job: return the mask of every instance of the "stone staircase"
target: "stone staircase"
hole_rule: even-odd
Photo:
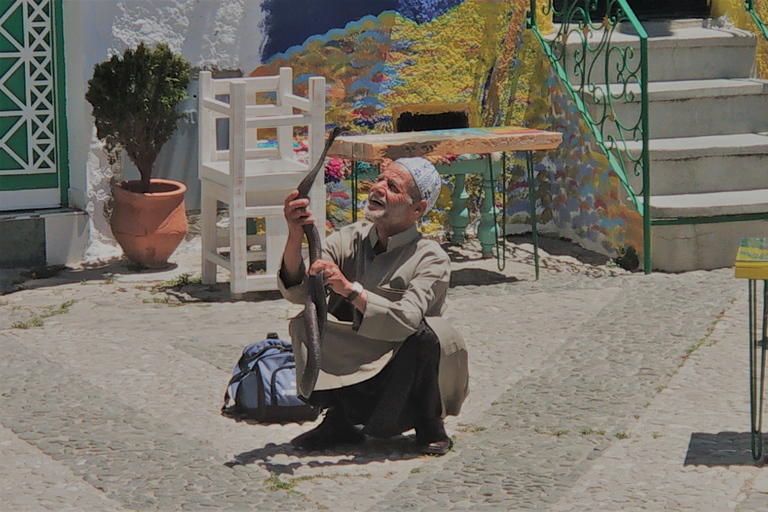
[[[652,253],[654,270],[674,271],[720,268],[733,265],[740,238],[746,236],[768,237],[768,81],[752,78],[756,51],[756,35],[732,28],[711,28],[702,20],[679,21],[643,24],[649,34],[649,107],[651,175]],[[618,119],[638,119],[640,102],[615,104]],[[637,47],[636,37],[631,34],[614,34],[613,41],[625,39],[626,43]],[[641,153],[640,143],[630,143],[627,148],[635,157]],[[642,189],[641,177],[629,176],[637,193]],[[635,87],[635,93],[639,98],[639,87]]]

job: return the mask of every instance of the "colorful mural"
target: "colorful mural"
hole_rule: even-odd
[[[732,23],[736,27],[757,34],[758,40],[758,44],[756,60],[756,74],[759,78],[768,79],[768,41],[762,36],[760,31],[744,7],[744,0],[712,0],[712,17],[722,17],[722,22],[727,23]],[[755,9],[758,15],[764,22],[768,22],[768,2],[760,1],[754,1]]]
[[[640,248],[639,216],[620,201],[618,179],[607,171],[607,159],[593,150],[581,117],[560,88],[535,40],[524,29],[528,0],[400,0],[396,9],[375,13],[387,2],[371,2],[371,13],[358,20],[337,19],[347,25],[306,39],[302,44],[273,55],[251,75],[274,75],[281,66],[293,67],[298,92],[305,93],[309,75],[324,75],[328,85],[327,123],[345,125],[360,133],[392,132],[392,106],[419,104],[459,103],[471,106],[473,126],[520,125],[563,132],[565,141],[559,150],[536,154],[537,179],[535,197],[538,218],[543,228],[574,238],[590,248],[610,253],[628,243]],[[329,230],[351,222],[350,163],[332,158],[326,169]],[[508,183],[498,185],[497,205],[501,205],[501,193],[508,194],[508,232],[520,232],[529,222],[529,198],[521,155],[517,155]],[[448,230],[445,212],[449,206],[453,180],[447,177],[436,211],[426,220],[421,230],[439,236]],[[360,174],[358,202],[361,207],[367,195],[367,179],[375,177],[376,169],[366,165]],[[467,189],[474,212],[483,200],[479,179],[467,179]],[[275,16],[287,2],[267,1],[268,16]],[[287,42],[268,43],[267,48],[286,46]],[[276,17],[270,23],[281,24]]]

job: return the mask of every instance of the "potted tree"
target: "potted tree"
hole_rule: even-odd
[[[171,51],[166,43],[157,44],[153,50],[141,43],[134,49],[129,49],[95,66],[93,77],[89,81],[85,98],[92,106],[98,138],[103,140],[110,159],[114,163],[118,150],[124,150],[140,172],[141,180],[116,182],[112,189],[113,199],[110,226],[113,234],[129,260],[144,266],[156,268],[166,266],[167,260],[185,236],[187,227],[184,197],[187,188],[183,183],[152,177],[153,166],[162,147],[170,139],[184,115],[177,110],[179,103],[186,98],[190,75],[189,62]]]

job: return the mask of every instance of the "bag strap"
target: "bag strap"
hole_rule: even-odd
[[[263,348],[254,354],[246,357],[245,356],[241,357],[237,364],[241,371],[250,371],[248,365],[255,360],[263,356],[268,350],[273,349],[277,350],[279,353],[288,352],[292,352],[292,348],[290,348],[280,345],[270,345]]]

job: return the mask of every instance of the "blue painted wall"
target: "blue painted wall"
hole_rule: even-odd
[[[265,62],[278,53],[284,52],[292,46],[301,45],[311,36],[325,33],[331,29],[342,28],[349,22],[358,20],[367,15],[377,15],[388,10],[395,10],[405,17],[421,23],[428,22],[464,1],[462,0],[266,0],[262,6],[266,14],[265,29],[267,37],[262,56]]]

